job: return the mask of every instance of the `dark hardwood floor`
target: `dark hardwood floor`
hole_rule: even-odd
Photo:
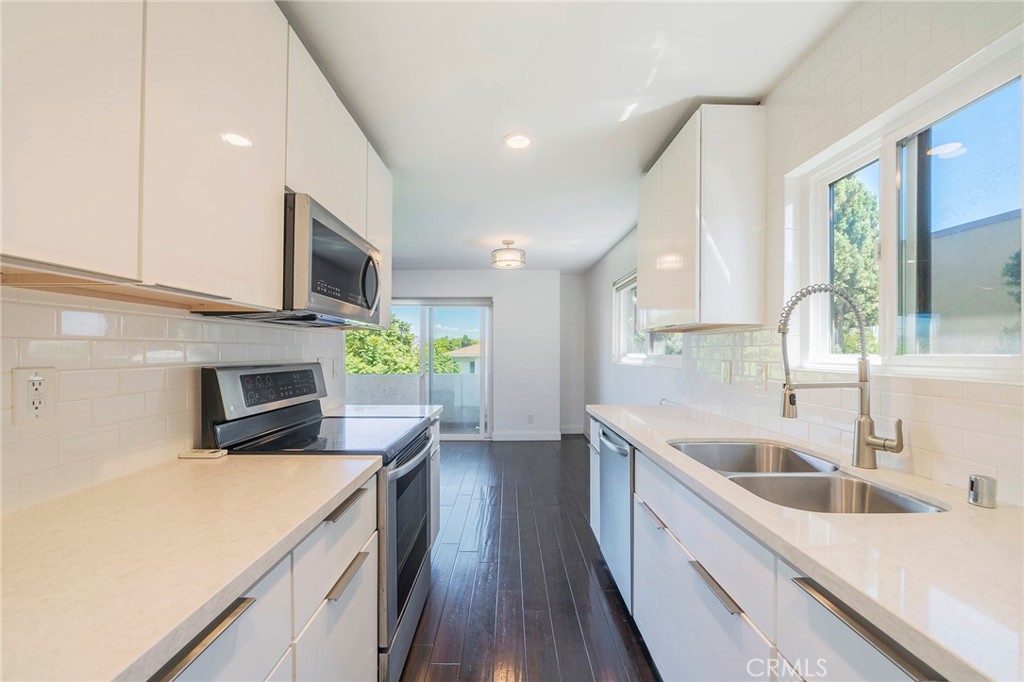
[[[574,435],[559,442],[445,442],[442,447],[441,494],[441,527],[432,556],[432,586],[402,678],[403,682],[462,681],[536,682],[631,681],[656,680],[643,645],[611,580],[589,525],[589,457],[587,441]]]

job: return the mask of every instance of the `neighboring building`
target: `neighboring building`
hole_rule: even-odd
[[[448,352],[448,355],[458,363],[461,374],[477,374],[479,365],[480,355],[480,344],[476,343],[471,345]]]

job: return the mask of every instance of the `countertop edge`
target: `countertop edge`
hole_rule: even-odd
[[[113,679],[120,681],[148,679],[175,655],[234,600],[255,584],[320,524],[328,514],[374,476],[381,466],[380,457],[366,457],[366,466],[362,472],[278,541],[246,569],[216,593],[204,604],[164,636]]]
[[[588,415],[610,427],[617,429],[673,479],[683,485],[759,543],[801,572],[818,582],[853,609],[877,625],[903,647],[949,679],[992,679],[989,675],[978,670],[969,663],[869,596],[803,551],[800,547],[783,538],[746,512],[662,455],[625,425],[616,423],[612,417],[600,409],[611,406],[587,404],[586,410]],[[707,475],[718,476],[709,469]]]

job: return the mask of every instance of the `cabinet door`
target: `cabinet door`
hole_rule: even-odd
[[[287,151],[286,183],[292,191],[308,194],[357,233],[365,237],[367,233],[367,140],[295,33],[289,28]]]
[[[391,320],[392,262],[393,190],[393,180],[390,172],[372,147],[368,147],[367,158],[367,240],[380,251],[381,257],[379,274],[380,310],[380,325],[386,329],[390,327]]]
[[[637,306],[640,318],[638,322],[644,328],[657,325],[660,315],[661,303],[659,289],[660,274],[658,268],[658,258],[661,247],[662,195],[662,163],[660,158],[641,180],[639,197],[637,234]]]
[[[662,678],[673,682],[696,681],[766,679],[765,670],[770,663],[772,647],[741,614],[731,614],[689,563],[694,559],[665,527],[663,522],[646,508],[640,498],[634,495],[634,618]]]
[[[778,612],[777,643],[779,654],[799,669],[805,678],[819,680],[853,680],[887,682],[913,679],[877,649],[795,584],[793,579],[803,577],[790,567],[780,561],[778,565]]]
[[[243,596],[256,600],[186,668],[175,679],[179,682],[208,682],[212,680],[264,680],[273,670],[290,643],[291,597],[291,557],[289,554]]]
[[[267,678],[265,682],[293,682],[294,676],[294,658],[291,646],[289,646],[284,655],[278,662],[274,669]]]
[[[321,605],[305,628],[297,637],[294,644],[296,682],[346,681],[363,682],[377,680],[377,616],[378,612],[377,593],[378,562],[377,533],[374,533],[354,561],[362,561],[349,575],[349,569],[339,577],[338,594],[332,593]]]
[[[283,234],[287,52],[287,24],[276,5],[268,0],[257,2],[188,3],[152,2],[147,8],[142,233],[142,277],[145,282],[232,298],[240,303],[278,309],[282,302]]]
[[[662,155],[662,187],[661,244],[657,259],[659,306],[662,312],[656,320],[659,326],[670,325],[686,325],[700,322],[701,277],[700,216],[701,111],[697,111]]]
[[[141,2],[99,3],[4,2],[2,6],[3,78],[3,254],[11,255],[133,279],[138,277],[138,218],[141,106],[143,12]]]
[[[699,274],[701,298],[700,322],[707,324],[762,324],[765,200],[764,171],[764,108],[757,106],[723,105],[704,105],[695,117],[701,119],[700,154],[700,235],[703,257]]]

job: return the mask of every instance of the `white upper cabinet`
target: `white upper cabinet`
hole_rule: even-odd
[[[149,2],[146,23],[141,262],[144,282],[229,298],[234,302],[276,309],[282,305],[284,188],[288,39],[287,22],[273,1],[258,2],[191,3]]]
[[[287,151],[286,185],[295,192],[308,194],[361,236],[367,236],[367,139],[338,98],[335,92],[294,32],[289,28]]]
[[[762,108],[754,106],[704,105],[695,113],[648,174],[641,185],[638,224],[638,304],[644,329],[681,330],[707,327],[762,323],[763,250],[764,234],[764,124]]]
[[[392,175],[373,148],[369,146],[367,157],[367,240],[381,252],[381,259],[379,275],[380,309],[380,326],[385,329],[389,328],[391,319],[392,263],[393,191]]]
[[[138,278],[138,222],[140,112],[141,107],[143,12],[141,2],[95,3],[2,3],[3,78],[3,254],[132,279]]]

